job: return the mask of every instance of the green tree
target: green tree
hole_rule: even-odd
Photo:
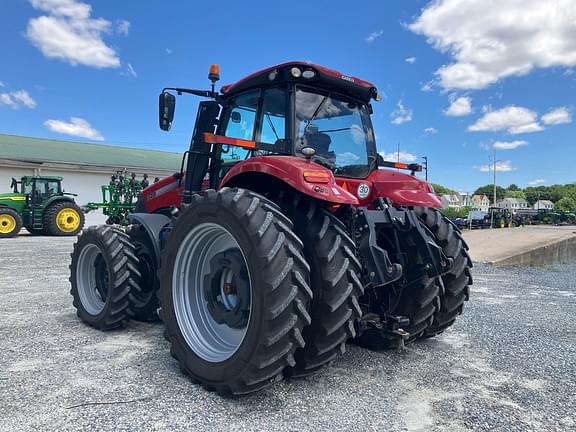
[[[433,183],[431,183],[433,187],[436,194],[439,195],[449,194],[453,195],[458,193],[456,191],[439,184]]]
[[[487,195],[490,200],[490,201],[493,205],[493,185],[487,184],[489,185],[482,186],[477,189],[474,193],[474,195]],[[503,199],[505,196],[506,191],[503,187],[497,186],[496,189],[496,193],[497,201]]]
[[[508,186],[507,191],[519,191],[521,190],[516,184],[512,184]]]
[[[570,212],[575,211],[576,209],[576,199],[571,197],[566,196],[562,198],[556,203],[555,208],[556,209],[561,211]]]
[[[515,190],[507,189],[505,193],[505,198],[511,198],[526,199],[526,194],[521,190]]]

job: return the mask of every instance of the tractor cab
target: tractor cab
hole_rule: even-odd
[[[61,184],[63,178],[54,176],[44,177],[24,176],[19,183],[21,184],[21,192],[25,195],[28,206],[34,208],[39,207],[43,207],[49,199],[55,196],[62,196],[63,192]]]
[[[168,90],[175,90],[178,94],[189,93],[213,98],[220,108],[211,112],[218,118],[216,136],[229,138],[221,141],[243,148],[231,150],[227,146],[219,152],[224,160],[233,161],[266,154],[287,155],[311,159],[345,175],[365,177],[377,154],[370,116],[372,110],[370,99],[380,100],[375,86],[360,79],[346,76],[327,68],[300,62],[291,62],[265,69],[249,76],[233,84],[224,86],[220,92],[175,88],[165,88],[160,97],[160,128],[169,130],[174,114],[175,98]],[[220,75],[211,73],[212,79],[217,80]]]

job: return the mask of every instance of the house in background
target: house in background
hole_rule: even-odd
[[[470,194],[466,192],[461,192],[459,193],[461,205],[463,207],[472,207],[472,198]]]
[[[527,209],[529,208],[528,204],[526,200],[521,198],[505,198],[497,202],[497,207],[503,209],[507,209],[513,212],[517,210],[523,209]]]
[[[443,208],[449,208],[460,209],[462,206],[461,200],[459,195],[455,194],[444,194],[440,196],[441,203],[442,201]]]
[[[554,204],[552,201],[548,200],[539,200],[534,204],[533,209],[538,210],[553,210],[554,208]]]
[[[488,210],[490,206],[490,202],[489,198],[485,195],[473,195],[471,199],[470,205],[473,211],[489,212],[488,211]]]

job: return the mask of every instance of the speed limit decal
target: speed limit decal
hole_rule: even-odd
[[[358,187],[357,191],[357,195],[360,199],[364,199],[368,197],[370,193],[370,189],[369,185],[365,183],[361,183]]]

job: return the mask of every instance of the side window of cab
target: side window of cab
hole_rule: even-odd
[[[226,118],[224,120],[226,125],[225,136],[233,138],[248,140],[253,140],[256,123],[256,117],[260,93],[259,89],[238,95],[229,102]],[[221,154],[224,161],[244,159],[248,155],[248,150],[240,147],[229,147],[228,152]]]

